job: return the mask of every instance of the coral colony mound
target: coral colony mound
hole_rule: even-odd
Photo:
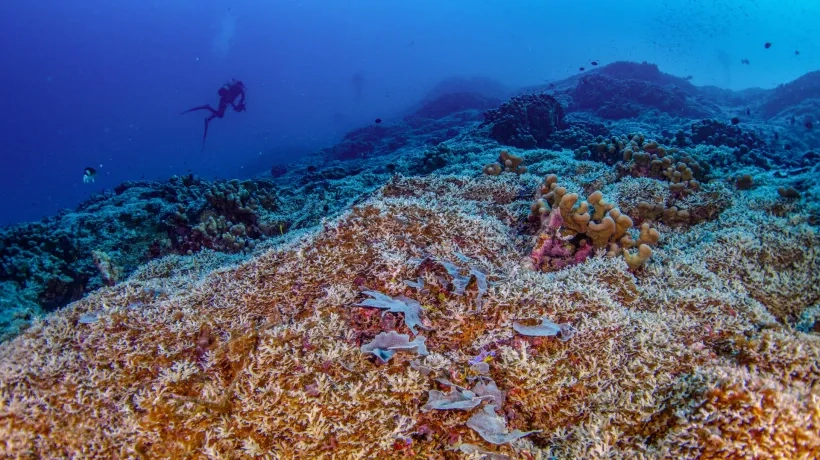
[[[399,123],[369,126],[349,133],[339,144],[256,179],[208,182],[192,175],[161,182],[130,182],[50,219],[4,229],[0,243],[4,343],[0,347],[0,451],[8,457],[195,458],[812,458],[820,458],[820,244],[820,154],[814,152],[820,135],[807,127],[820,112],[820,71],[755,95],[695,86],[645,63],[617,63],[498,102],[470,94],[442,94]]]

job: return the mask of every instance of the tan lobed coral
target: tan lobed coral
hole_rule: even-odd
[[[510,153],[506,150],[501,150],[498,162],[485,165],[483,169],[484,174],[493,176],[497,176],[501,174],[501,172],[512,172],[519,175],[525,173],[527,170],[526,166],[523,166],[523,157],[517,156]]]
[[[602,192],[598,190],[591,193],[585,200],[578,203],[579,197],[578,193],[568,193],[566,187],[560,186],[556,175],[550,173],[536,189],[536,199],[530,206],[530,220],[536,220],[540,222],[537,239],[531,258],[530,268],[547,271],[552,271],[583,262],[597,249],[603,251],[609,257],[623,254],[625,261],[631,270],[638,270],[652,255],[651,247],[657,244],[660,238],[659,232],[647,223],[642,224],[637,242],[633,238],[629,231],[633,226],[633,220],[610,203],[604,200]],[[631,253],[630,248],[637,248],[637,252]]]
[[[104,288],[40,321],[0,349],[0,452],[6,457],[195,458],[465,458],[492,454],[520,458],[818,458],[819,339],[782,327],[769,310],[769,296],[757,296],[738,285],[736,274],[714,264],[721,245],[693,234],[675,235],[638,274],[631,273],[623,259],[597,256],[554,274],[520,270],[521,248],[512,230],[525,203],[515,204],[519,184],[492,177],[396,179],[378,195],[316,231],[241,264],[200,276],[201,269],[187,269],[180,258],[160,259],[116,286]],[[469,363],[478,355],[503,397],[496,413],[509,433],[529,433],[521,439],[495,446],[470,427],[477,414],[493,410],[487,401],[471,410],[422,411],[431,390],[448,391],[453,384],[470,389],[481,372]],[[384,365],[359,348],[384,332],[410,333],[399,315],[359,306],[365,289],[413,299],[421,304],[428,356],[398,353]],[[476,305],[478,287],[472,281],[459,296],[440,266],[412,261],[428,255],[447,261],[458,271],[480,270],[491,283],[480,310]],[[516,335],[513,323],[532,323],[543,317],[571,325],[575,334],[567,340]],[[709,223],[713,235],[729,235],[738,228],[729,213]],[[745,264],[750,277],[759,253],[728,249],[735,264]],[[791,239],[767,241],[772,250],[789,255]],[[770,217],[770,227],[792,228],[787,218]]]

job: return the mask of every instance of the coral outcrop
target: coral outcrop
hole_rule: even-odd
[[[645,111],[646,106],[652,107],[665,112],[676,114],[686,111],[686,94],[674,87],[660,87],[635,80],[631,81],[618,80],[602,75],[587,75],[580,80],[573,94],[573,110],[593,110],[596,115],[604,119],[619,119],[636,117]]]
[[[743,131],[740,127],[735,126],[712,119],[704,119],[691,124],[691,142],[695,144],[703,144],[717,146],[725,145],[731,147],[739,147],[744,144],[747,149],[767,148],[767,143],[753,132]]]
[[[579,196],[575,193],[568,193],[566,187],[559,186],[557,175],[548,175],[538,189],[536,199],[532,205],[530,219],[540,221],[536,244],[527,265],[536,270],[553,271],[583,262],[597,251],[610,257],[623,254],[625,260],[630,269],[637,270],[651,257],[652,253],[650,246],[658,243],[660,236],[657,230],[644,223],[640,230],[640,236],[636,241],[629,232],[633,225],[632,219],[618,210],[614,205],[605,201],[600,191],[595,191],[585,200],[578,204]],[[631,247],[638,250],[634,253],[630,252]]]
[[[550,136],[557,131],[564,128],[564,110],[556,99],[546,94],[529,94],[515,97],[504,103],[499,108],[484,112],[485,120],[482,125],[489,127],[489,136],[501,144],[526,149],[551,147]]]
[[[526,172],[526,166],[523,165],[523,157],[512,154],[507,150],[502,150],[497,163],[491,163],[484,166],[483,172],[488,175],[496,176],[504,172],[511,172],[517,174],[521,174]]]
[[[820,103],[815,95],[820,94],[820,71],[810,72],[791,82],[779,86],[766,96],[761,108],[763,116],[770,118],[774,117],[797,106],[804,104],[808,100],[815,99],[815,103]]]

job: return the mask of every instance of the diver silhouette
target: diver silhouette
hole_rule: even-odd
[[[181,113],[182,114],[194,111],[203,110],[211,111],[211,115],[206,118],[202,143],[203,151],[210,121],[216,118],[223,118],[227,107],[230,104],[236,112],[241,112],[246,111],[245,98],[245,85],[240,81],[232,78],[232,82],[224,84],[217,92],[220,98],[217,110],[213,108],[209,105],[205,105],[192,108]]]

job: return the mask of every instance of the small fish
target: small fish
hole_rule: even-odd
[[[86,167],[84,170],[83,181],[85,183],[94,183],[97,172],[94,168],[90,167]]]
[[[791,150],[792,146],[789,144],[785,144],[784,146],[785,150]]]
[[[771,42],[767,42],[764,44],[764,48],[768,49],[772,46]]]
[[[804,125],[807,129],[812,130],[813,128],[813,124],[811,120],[807,120],[804,124]]]
[[[579,70],[583,72],[585,69],[585,67],[580,67]]]
[[[747,108],[746,111],[746,115],[749,116],[750,116],[750,109]]]
[[[790,124],[793,125],[795,124],[795,119],[793,115],[790,119]]]
[[[375,121],[376,124],[380,124],[382,121],[382,119],[380,118],[376,118]]]
[[[90,324],[95,323],[99,320],[98,316],[99,312],[97,311],[92,311],[94,312],[86,313],[80,316],[79,321],[78,319],[79,324]]]
[[[598,62],[596,61],[591,61],[591,65],[593,66],[597,66],[598,64]]]
[[[741,60],[741,64],[750,65],[750,61],[749,60],[744,58],[744,59]]]
[[[800,54],[799,50],[795,50],[795,55],[800,55]]]
[[[740,121],[738,117],[735,117],[731,118],[731,123],[732,125],[736,125],[740,123]]]
[[[776,141],[779,140],[779,134],[780,133],[776,132],[774,133],[774,137]]]
[[[684,77],[684,80],[689,81],[690,81],[694,78],[693,77],[692,75],[686,75],[688,76]]]

